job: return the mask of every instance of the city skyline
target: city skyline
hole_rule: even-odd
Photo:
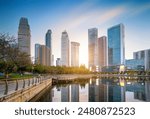
[[[0,32],[9,33],[17,38],[17,35],[19,20],[22,16],[28,18],[28,22],[30,26],[31,34],[31,56],[34,56],[34,43],[44,44],[45,32],[49,29],[53,31],[52,38],[55,42],[52,43],[54,48],[52,49],[56,61],[56,58],[60,57],[61,33],[63,31],[66,29],[69,35],[70,42],[73,41],[80,43],[80,58],[80,64],[88,64],[88,29],[95,27],[98,28],[99,33],[97,37],[100,37],[107,34],[107,30],[108,28],[117,24],[122,23],[125,25],[125,37],[126,35],[125,42],[126,51],[125,58],[128,59],[132,59],[134,52],[145,49],[149,49],[150,39],[149,41],[150,35],[148,32],[150,31],[150,25],[149,23],[150,17],[149,13],[150,9],[150,2],[147,0],[139,1],[141,0],[132,0],[134,1],[127,0],[124,2],[116,0],[113,3],[108,0],[75,0],[77,1],[65,0],[61,1],[55,0],[47,1],[49,0],[25,0],[27,1],[19,0],[0,0],[0,17],[2,18],[0,24]]]

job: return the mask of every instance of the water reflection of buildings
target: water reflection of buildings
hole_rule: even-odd
[[[90,79],[90,82],[84,85],[74,84],[64,86],[57,88],[56,87],[52,89],[52,101],[71,102],[112,102],[120,102],[129,101],[127,102],[136,101],[150,101],[150,81],[141,81],[135,80],[127,81],[123,79],[112,79],[100,78],[102,79],[96,78],[98,79]]]
[[[79,102],[79,85],[77,84],[74,84],[70,85],[70,91],[71,89],[70,94],[70,99],[71,97],[70,101],[73,102]]]
[[[150,102],[150,81],[146,81],[145,84],[145,89],[146,101]]]
[[[101,82],[102,82],[101,84],[103,88],[104,91],[103,92],[104,97],[100,100],[106,102],[124,102],[125,100],[125,89],[126,89],[124,80],[117,80],[117,82],[113,82],[115,81],[111,79],[109,80],[110,79],[106,80],[108,79],[102,79]]]
[[[52,93],[51,97],[52,95],[52,102],[61,102],[61,92],[60,88],[58,88],[54,87],[51,91]]]
[[[88,102],[89,93],[88,89],[89,90],[88,86],[89,88],[89,84],[85,84],[85,86],[80,86],[79,89],[79,101],[82,102]]]
[[[51,91],[52,91],[52,102],[88,102],[88,84],[84,84],[86,85],[84,87],[79,85],[80,84],[74,84],[70,85],[64,86],[58,88],[54,87]]]

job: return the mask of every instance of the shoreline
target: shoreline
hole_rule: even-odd
[[[99,77],[115,77],[130,78],[128,77],[133,78],[140,78],[141,77],[150,78],[150,75],[132,75],[118,74],[52,74],[48,75],[45,75],[46,76],[50,76],[52,79],[57,80],[71,80],[79,78],[84,78]],[[21,79],[17,79],[19,80],[26,80],[31,78],[23,78]],[[16,79],[9,79],[6,81],[15,81]],[[7,80],[3,79],[1,80],[0,81],[1,82],[3,82]],[[40,75],[43,76],[44,76],[44,75]]]

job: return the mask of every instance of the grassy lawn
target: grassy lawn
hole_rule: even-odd
[[[18,79],[26,78],[30,78],[35,77],[31,74],[26,74],[22,75],[14,73],[10,73],[12,74],[9,74],[9,80]],[[4,76],[0,76],[0,80],[5,79]]]

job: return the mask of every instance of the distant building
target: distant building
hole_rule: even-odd
[[[71,66],[75,66],[79,67],[79,48],[80,44],[76,42],[71,42]]]
[[[40,51],[41,47],[40,49],[41,45],[39,44],[35,44],[35,64],[40,64]]]
[[[54,55],[51,55],[51,66],[54,66]]]
[[[108,64],[109,66],[116,65],[121,65],[125,63],[125,52],[124,39],[125,35],[124,34],[124,26],[123,24],[119,24],[119,25],[114,26],[110,28],[109,27],[107,34],[108,32]]]
[[[51,58],[50,54],[50,50],[47,46],[43,45],[35,44],[35,64],[39,64],[47,66],[50,66],[50,62]]]
[[[59,58],[57,58],[56,62],[56,66],[61,66],[61,59]]]
[[[146,70],[150,70],[150,49],[146,49],[148,50],[143,50],[135,52],[133,54],[134,59],[139,59],[144,60],[145,71]]]
[[[125,65],[128,71],[129,70],[144,70],[144,60],[140,59],[130,59],[125,61]],[[141,68],[140,69],[140,67],[141,67]],[[143,67],[143,68],[142,69],[142,67]]]
[[[52,64],[50,62],[51,58],[50,53],[50,49],[44,45],[41,45],[41,58],[40,56],[41,60],[41,64],[46,66],[50,66]]]
[[[30,32],[30,27],[28,23],[28,19],[27,18],[23,18],[23,16],[20,20],[19,24],[18,33],[18,42],[19,50],[22,52],[24,52],[31,56],[31,32],[30,34],[31,30]]]
[[[103,37],[98,38],[98,63],[100,71],[101,71],[101,68],[105,66],[107,66],[107,41],[106,36],[101,36]]]
[[[50,62],[50,66],[53,66],[52,62],[53,64],[52,60],[53,56],[52,55],[52,36],[51,38],[52,31],[49,29],[46,34],[45,37],[45,43],[46,47],[48,47],[50,51],[50,59],[51,57]]]
[[[46,34],[45,37],[45,45],[49,48],[51,49],[52,47],[52,36],[51,38],[52,31],[49,29]]]
[[[66,31],[64,31],[63,33],[62,31],[61,42],[61,58],[62,66],[69,66],[70,62],[69,57],[69,39],[68,35]]]
[[[97,64],[98,66],[98,60],[97,62],[98,56],[98,52],[97,54],[98,51],[97,46],[98,42],[97,44],[98,34],[98,29],[96,28],[90,28],[92,29],[88,29],[88,66],[91,71],[95,71],[96,69]]]

